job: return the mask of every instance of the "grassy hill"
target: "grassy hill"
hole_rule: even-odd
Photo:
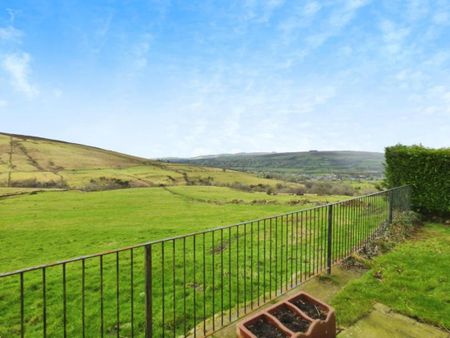
[[[160,161],[150,160],[89,146],[29,136],[0,133],[0,187],[57,188],[62,188],[92,190],[100,190],[116,188],[149,187],[163,185],[229,185],[237,182],[250,185],[260,184],[274,186],[281,181],[264,179],[251,174],[236,171],[202,167],[188,164],[165,163]]]
[[[287,175],[328,175],[332,174],[344,176],[365,176],[380,177],[383,173],[384,154],[375,152],[345,151],[310,151],[308,152],[272,153],[257,153],[209,156],[186,159],[171,159],[169,161],[192,164],[197,164],[214,167],[225,168],[258,172],[282,174]]]

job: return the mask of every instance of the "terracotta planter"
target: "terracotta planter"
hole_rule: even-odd
[[[280,337],[293,337],[300,338],[304,337],[315,338],[336,338],[336,328],[335,313],[333,309],[326,304],[303,292],[302,292],[284,301],[278,303],[264,310],[259,311],[254,315],[240,323],[237,327],[237,336],[241,338]]]

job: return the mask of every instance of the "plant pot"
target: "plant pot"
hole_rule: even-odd
[[[308,294],[304,292],[300,292],[300,293],[286,301],[297,307],[305,316],[313,321],[314,329],[314,334],[309,337],[332,338],[336,338],[336,319],[335,312],[333,308]]]
[[[305,337],[314,338],[336,338],[336,328],[335,313],[333,309],[326,304],[303,292],[300,293],[284,301],[278,303],[264,310],[258,312],[249,318],[238,324],[237,329],[237,336],[241,338],[279,338],[290,337],[301,338]]]

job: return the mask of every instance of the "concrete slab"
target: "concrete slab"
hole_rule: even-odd
[[[376,304],[373,311],[367,316],[363,318],[347,329],[341,332],[337,337],[340,338],[381,338],[385,337],[392,338],[450,338],[450,333],[442,331],[435,327],[418,322],[410,318],[394,312],[387,306],[380,304]]]
[[[287,298],[302,290],[309,293],[325,302],[327,302],[351,280],[359,278],[366,270],[352,270],[344,269],[339,266],[333,266],[332,273],[330,276],[324,274],[313,278],[296,288],[260,307],[259,309],[262,309],[271,305],[279,301]],[[226,327],[216,332],[212,337],[219,338],[236,338],[236,321]],[[254,314],[254,312],[249,312],[247,316]],[[239,318],[240,321],[247,317]]]

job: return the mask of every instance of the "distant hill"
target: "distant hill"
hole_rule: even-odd
[[[133,187],[144,187],[164,185],[229,185],[237,182],[250,185],[264,184],[270,186],[274,186],[281,181],[261,178],[249,173],[205,167],[195,165],[170,163],[142,158],[90,146],[31,136],[4,133],[0,133],[0,187],[57,188],[96,190]]]
[[[273,173],[287,175],[321,175],[366,176],[379,177],[383,175],[383,170],[384,154],[376,152],[346,151],[310,151],[306,152],[272,153],[243,153],[237,154],[215,155],[194,158],[182,159],[170,159],[175,162],[203,165],[211,167],[228,168],[239,170],[268,173]]]

